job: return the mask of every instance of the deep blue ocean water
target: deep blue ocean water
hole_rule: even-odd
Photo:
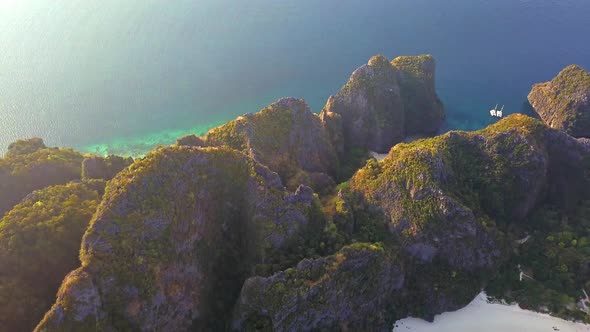
[[[533,83],[549,80],[566,65],[576,63],[590,70],[590,0],[304,0],[292,1],[268,0],[0,0],[0,152],[4,151],[9,142],[21,137],[40,136],[49,144],[105,153],[140,154],[156,144],[169,144],[178,136],[191,132],[200,133],[244,113],[256,111],[281,97],[292,96],[305,98],[315,112],[320,111],[328,97],[338,91],[355,68],[367,62],[370,56],[380,53],[390,58],[400,55],[432,53],[437,61],[437,89],[446,107],[448,120],[445,129],[478,129],[492,122],[487,110],[497,104],[506,104],[506,114],[523,111],[527,95]]]

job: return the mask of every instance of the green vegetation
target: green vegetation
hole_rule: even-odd
[[[103,184],[96,182],[89,185],[82,183],[73,183],[49,187],[35,192],[17,205],[0,220],[0,331],[31,331],[54,301],[55,295],[64,276],[79,265],[78,254],[82,237],[101,197],[98,190]]]
[[[243,151],[247,148],[246,139],[243,134],[237,129],[241,127],[244,120],[244,118],[239,118],[239,119],[231,121],[219,127],[214,128],[209,131],[206,135],[206,141],[213,145],[217,143],[229,146],[240,151]]]
[[[394,320],[399,313],[394,306],[395,297],[391,296],[399,287],[399,282],[403,277],[396,255],[389,251],[381,243],[357,243],[344,247],[333,255],[313,260],[307,259],[293,267],[267,278],[251,278],[245,283],[241,299],[236,308],[244,331],[299,330],[340,331],[344,323],[351,330],[377,330],[386,322]],[[293,299],[299,299],[301,304],[293,305]]]
[[[359,148],[352,148],[344,152],[341,158],[341,166],[337,178],[340,181],[346,181],[352,177],[356,171],[363,167],[365,164],[371,157],[368,150]]]
[[[515,205],[532,188],[524,187],[515,174],[526,172],[534,174],[537,159],[531,159],[542,144],[540,130],[545,127],[538,121],[525,116],[515,115],[483,130],[469,133],[465,132],[452,132],[430,139],[423,139],[407,144],[398,144],[392,150],[389,157],[379,163],[371,162],[356,173],[351,182],[353,189],[364,193],[370,201],[378,199],[381,188],[396,186],[399,190],[392,194],[400,203],[398,212],[413,220],[420,229],[423,225],[434,224],[438,218],[434,201],[430,200],[433,187],[439,187],[445,190],[445,194],[457,199],[475,212],[476,216],[485,214],[500,220],[506,220],[514,216]],[[421,191],[425,191],[425,199],[414,199]],[[484,141],[491,142],[482,146]]]
[[[434,80],[434,70],[425,70],[427,66],[434,66],[434,59],[432,55],[426,54],[428,55],[406,56],[402,56],[398,57],[391,61],[392,65],[403,72],[412,75],[416,79],[430,81]]]
[[[583,290],[590,290],[590,201],[586,200],[579,203],[577,207],[569,212],[557,207],[545,206],[539,209],[527,219],[523,226],[513,230],[512,237],[516,240],[518,234],[528,234],[528,240],[521,244],[514,242],[514,254],[509,262],[502,267],[495,278],[486,289],[489,295],[510,302],[517,302],[523,308],[540,311],[548,311],[562,318],[580,320],[590,324],[590,316],[579,309],[576,304],[577,300],[584,297]],[[532,278],[524,277],[523,281],[519,280],[520,272],[516,266],[520,266],[522,271]]]
[[[553,97],[561,100],[565,102],[568,97],[577,92],[590,89],[590,74],[581,67],[576,65],[569,65],[560,72],[551,82],[552,87],[551,91],[546,91],[549,93],[554,93]]]

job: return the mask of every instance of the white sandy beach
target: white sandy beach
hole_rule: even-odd
[[[371,156],[377,160],[377,161],[381,161],[382,160],[388,156],[388,153],[379,153],[372,151],[370,151]],[[403,143],[409,143],[425,137],[418,135],[412,135],[404,138]]]
[[[466,307],[457,311],[436,315],[433,324],[417,318],[408,318],[397,321],[394,325],[393,332],[429,332],[433,331],[442,332],[469,332],[473,331],[482,332],[542,332],[546,331],[575,332],[590,331],[590,325],[566,321],[549,315],[524,310],[515,305],[506,305],[488,302],[486,295],[482,292]]]
[[[373,158],[374,158],[378,161],[380,161],[384,159],[388,155],[387,153],[383,154],[378,153],[373,151],[370,151],[371,154]]]

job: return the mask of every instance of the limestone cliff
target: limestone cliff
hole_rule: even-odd
[[[367,64],[355,70],[347,83],[336,95],[330,97],[320,116],[332,134],[333,143],[340,152],[356,147],[385,153],[394,145],[402,141],[405,136],[417,134],[432,135],[437,132],[444,118],[444,113],[442,104],[436,95],[434,87],[434,59],[428,55],[412,57],[400,57],[390,62],[383,56],[379,55],[371,58]]]
[[[81,253],[82,266],[65,278],[53,307],[38,326],[36,331],[121,331],[125,330],[158,331],[221,330],[226,326],[235,300],[245,279],[250,276],[255,265],[269,260],[280,251],[298,245],[299,237],[321,219],[317,219],[317,203],[311,191],[303,187],[293,194],[286,192],[278,176],[265,167],[238,151],[226,148],[200,148],[175,146],[156,150],[130,166],[109,183],[104,199],[83,239]]]
[[[590,137],[590,74],[580,67],[575,65],[570,65],[564,69],[551,81],[534,85],[528,97],[529,102],[545,123],[549,126],[553,128],[562,130],[575,137]]]

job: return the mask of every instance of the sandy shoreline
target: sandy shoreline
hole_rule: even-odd
[[[568,321],[545,314],[524,310],[515,305],[507,305],[496,303],[488,303],[486,294],[482,292],[466,307],[454,312],[444,313],[436,316],[433,323],[415,318],[407,318],[397,321],[394,325],[393,332],[411,331],[416,332],[459,332],[466,331],[489,332],[550,332],[554,331],[567,332],[583,332],[590,331],[590,325]]]
[[[372,151],[370,151],[371,156],[377,160],[378,161],[380,161],[387,157],[389,153],[379,153]],[[425,138],[423,136],[417,135],[412,135],[404,138],[403,143],[410,143],[419,139]]]

